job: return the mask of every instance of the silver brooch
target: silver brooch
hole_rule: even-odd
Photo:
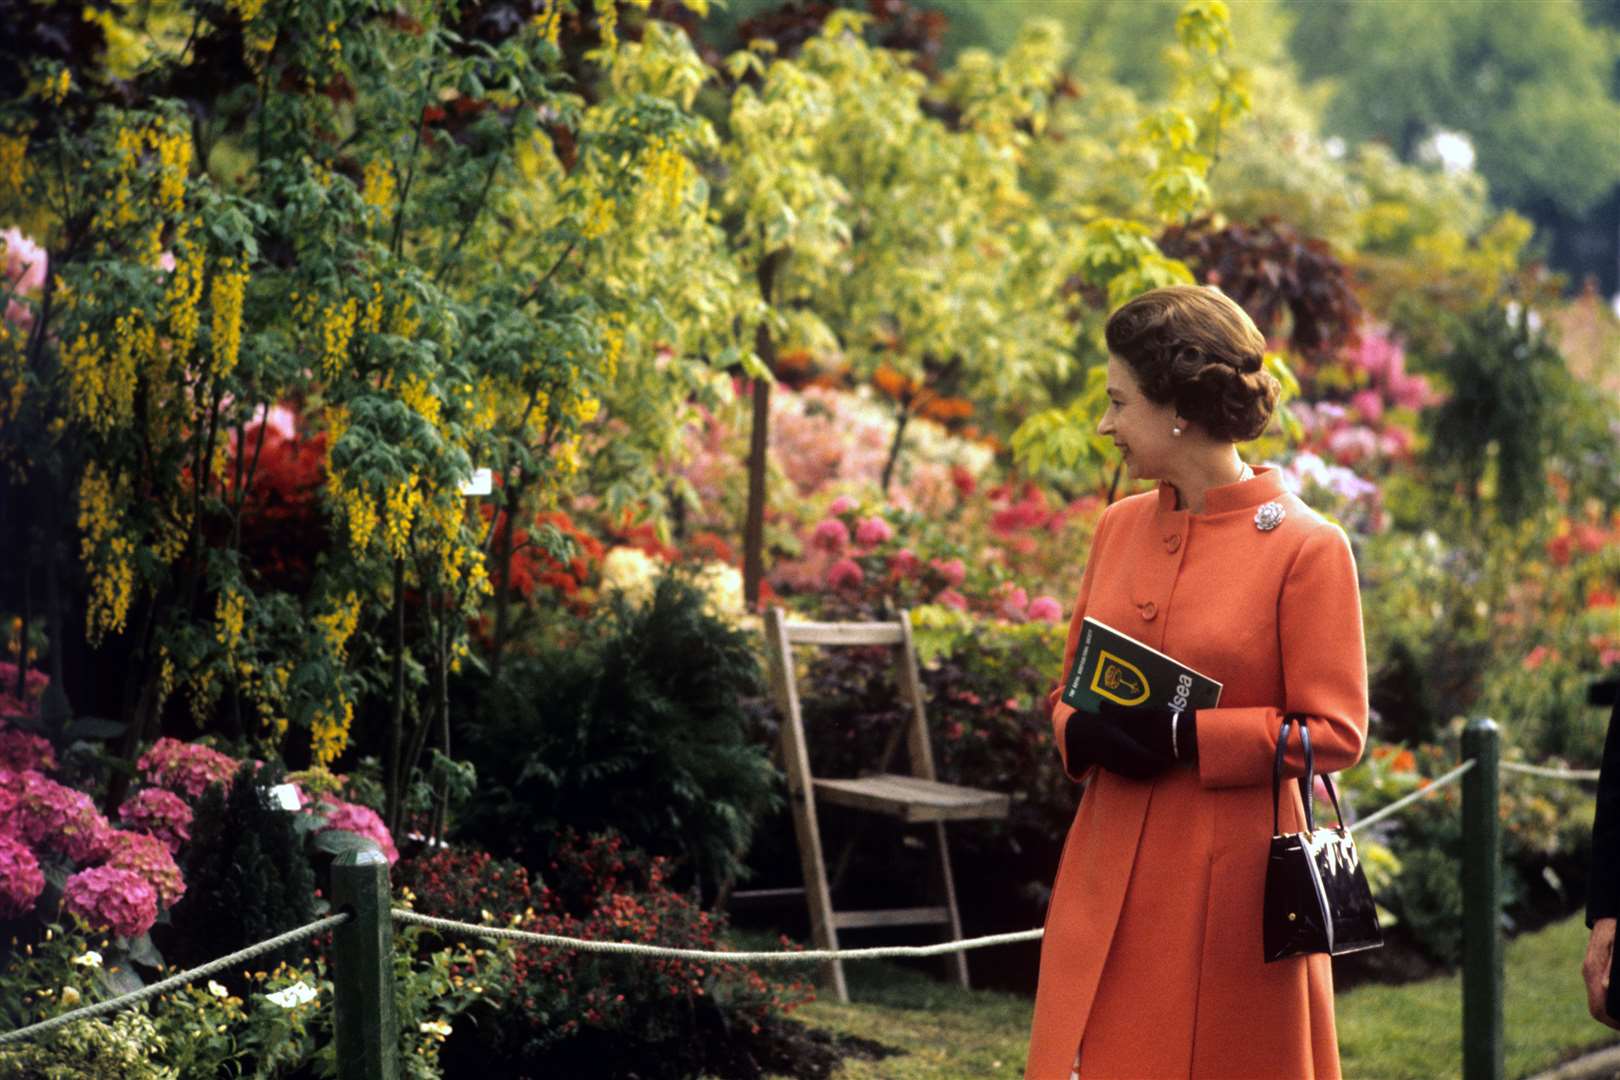
[[[1283,520],[1285,516],[1285,509],[1279,502],[1271,501],[1260,506],[1255,513],[1254,520],[1255,527],[1261,531],[1270,531],[1276,528]]]

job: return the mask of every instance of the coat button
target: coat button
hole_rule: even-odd
[[[1140,614],[1144,621],[1151,621],[1156,617],[1157,611],[1156,604],[1150,601],[1140,605]]]
[[[1165,537],[1165,545],[1168,552],[1173,554],[1178,551],[1181,545],[1181,538],[1179,534],[1172,534]]]

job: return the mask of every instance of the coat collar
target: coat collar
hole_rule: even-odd
[[[1249,479],[1208,489],[1205,494],[1204,510],[1198,514],[1176,509],[1176,490],[1167,482],[1160,481],[1157,489],[1159,517],[1172,519],[1183,515],[1196,518],[1206,518],[1217,514],[1250,509],[1280,498],[1287,493],[1277,466],[1254,466],[1254,476]]]

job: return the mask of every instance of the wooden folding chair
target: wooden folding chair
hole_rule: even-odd
[[[920,924],[946,924],[953,941],[961,938],[961,928],[944,827],[944,821],[1006,818],[1010,803],[1008,795],[936,781],[908,613],[903,610],[895,622],[847,623],[788,622],[780,607],[768,610],[765,623],[772,690],[782,718],[780,737],[814,941],[818,948],[837,949],[839,929]],[[813,777],[796,686],[792,648],[796,644],[831,646],[884,645],[894,647],[897,679],[902,695],[911,704],[905,726],[911,775],[880,771],[854,778]],[[932,824],[945,906],[855,911],[834,911],[817,820],[817,803],[822,802],[887,815],[909,824]],[[849,1001],[841,960],[832,960],[823,968],[840,1003]],[[970,986],[964,953],[949,953],[960,986]]]

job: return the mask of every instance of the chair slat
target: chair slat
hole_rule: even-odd
[[[789,643],[832,645],[897,645],[903,640],[899,626],[893,622],[862,623],[788,622],[783,625]]]

